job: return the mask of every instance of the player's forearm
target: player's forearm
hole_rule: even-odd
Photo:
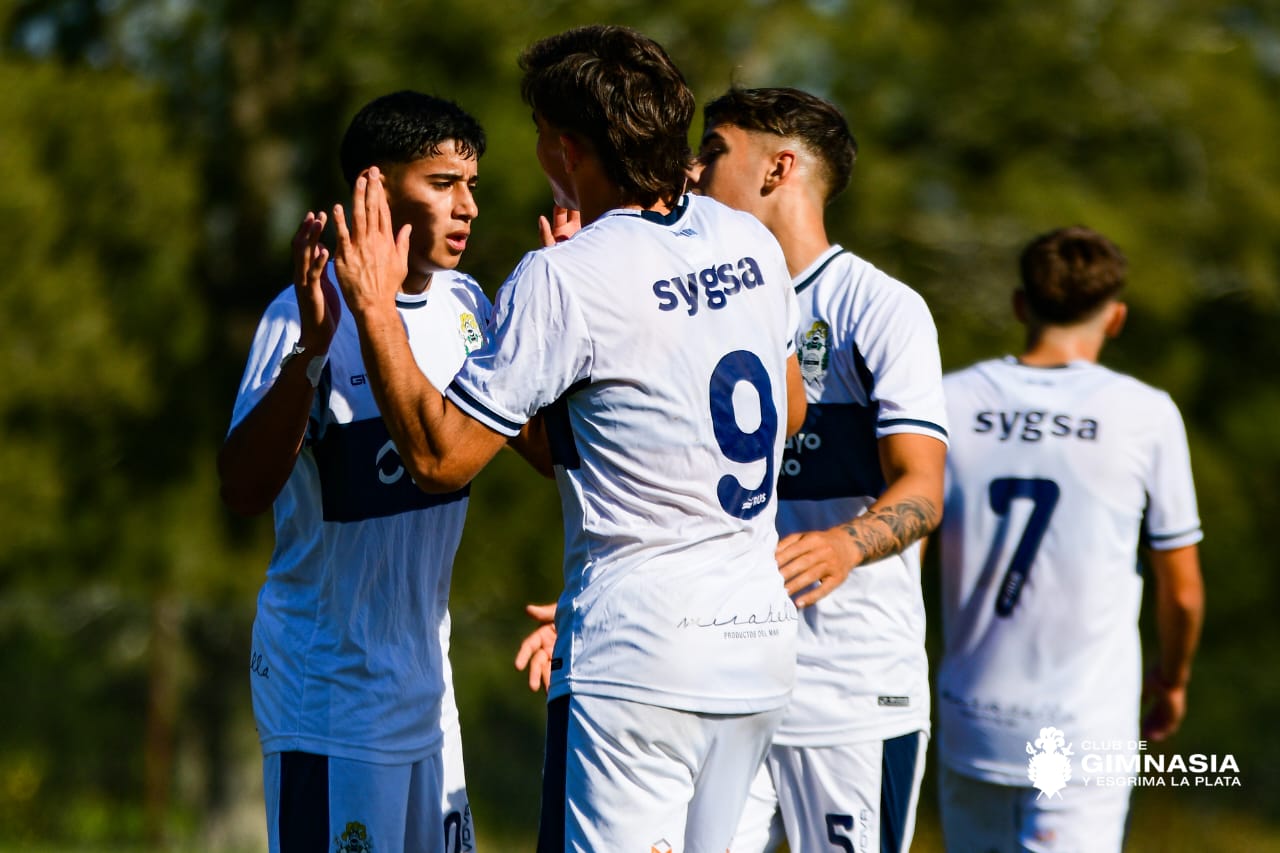
[[[262,399],[228,435],[218,454],[217,463],[222,501],[234,512],[244,515],[255,515],[269,509],[291,474],[304,439],[315,392],[305,374],[305,362],[296,358],[285,366]]]
[[[431,492],[452,491],[457,485],[443,481],[442,469],[446,454],[443,442],[445,403],[443,395],[418,368],[398,312],[393,309],[363,311],[356,317],[365,368],[379,411],[406,469],[421,489]]]
[[[941,519],[940,502],[905,490],[901,496],[891,496],[888,492],[864,514],[839,527],[849,537],[860,554],[857,564],[862,565],[899,553],[934,530]]]
[[[1165,686],[1182,687],[1189,683],[1194,656],[1198,645],[1204,614],[1204,591],[1196,545],[1164,552],[1152,552],[1151,559],[1155,570],[1157,634],[1159,645],[1159,661],[1157,676]]]

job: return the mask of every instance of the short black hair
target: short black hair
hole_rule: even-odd
[[[452,101],[410,90],[403,90],[376,98],[360,109],[351,121],[342,140],[339,157],[344,176],[352,187],[360,173],[372,166],[402,164],[438,154],[442,144],[453,140],[460,156],[479,158],[485,152],[486,138],[480,123]]]
[[[773,134],[783,138],[796,138],[820,161],[825,186],[825,201],[829,202],[847,187],[857,154],[857,144],[845,118],[837,106],[824,99],[794,88],[734,88],[704,106],[704,123],[707,130],[719,125],[730,125],[748,131]]]
[[[1126,281],[1127,261],[1120,249],[1104,236],[1084,226],[1072,226],[1051,231],[1036,237],[1024,248],[1019,261],[1022,284],[1028,307],[1037,321],[1054,325],[1072,325],[1088,318],[1119,293]]]
[[[534,43],[523,52],[518,63],[524,74],[521,86],[522,97],[543,120],[558,130],[579,134],[592,145],[610,180],[636,201],[647,206],[659,201],[673,202],[683,191],[690,152],[688,136],[697,104],[682,75],[660,44],[630,28],[607,25],[595,25],[572,29]]]

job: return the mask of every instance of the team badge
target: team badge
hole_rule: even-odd
[[[1038,799],[1042,796],[1060,796],[1060,792],[1066,785],[1072,774],[1070,758],[1072,754],[1071,746],[1065,743],[1064,732],[1054,727],[1045,727],[1040,730],[1040,735],[1033,743],[1026,743],[1026,751],[1031,756],[1028,767],[1028,776],[1033,786],[1039,790]]]
[[[483,344],[483,333],[474,315],[467,311],[459,316],[459,332],[465,352],[469,355],[480,348]]]
[[[824,378],[828,368],[830,331],[829,325],[820,319],[815,321],[804,335],[800,349],[800,365],[802,376],[806,382],[819,382]]]
[[[373,844],[364,825],[358,822],[348,822],[342,835],[335,838],[335,853],[373,853]]]

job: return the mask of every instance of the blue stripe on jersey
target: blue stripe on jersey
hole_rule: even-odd
[[[689,204],[687,195],[682,195],[677,204],[668,214],[663,214],[650,210],[639,210],[639,216],[646,221],[665,226],[674,225],[683,215],[687,209]]]
[[[581,460],[568,415],[568,397],[590,384],[590,379],[583,379],[571,386],[554,402],[542,410],[553,464],[561,466],[569,470],[575,470],[581,467]]]
[[[929,421],[919,419],[905,418],[897,418],[895,419],[887,419],[879,422],[879,428],[887,428],[900,425],[909,425],[916,426],[928,429],[939,434],[945,438],[948,436],[946,429],[939,425]]]
[[[330,424],[324,435],[312,448],[320,477],[323,514],[325,522],[352,522],[395,515],[449,503],[465,498],[469,493],[469,485],[460,490],[444,494],[427,494],[418,488],[406,470],[383,422],[379,417],[346,424]]]
[[[899,853],[902,849],[912,805],[915,795],[918,754],[922,738],[919,732],[911,733],[884,741],[882,757],[880,815],[881,853]]]
[[[507,419],[495,413],[491,409],[480,402],[476,398],[455,382],[451,382],[449,390],[463,400],[471,407],[493,421],[496,424],[518,433],[522,427],[522,423]]]
[[[786,441],[783,465],[778,487],[779,498],[783,500],[815,500],[845,497],[877,497],[886,486],[880,464],[875,430],[878,407],[869,407],[854,403],[810,403],[802,429]]]
[[[328,756],[299,752],[283,752],[280,756],[280,772],[277,832],[281,853],[309,853],[329,849],[329,807]]]
[[[547,727],[545,740],[542,797],[537,846],[537,853],[561,853],[565,848],[565,823],[569,711],[570,695],[565,695],[547,703]]]
[[[835,253],[825,261],[810,275],[800,282],[794,285],[794,290],[798,294],[804,290],[820,277],[824,270],[837,258],[844,254],[848,253],[846,249]]]

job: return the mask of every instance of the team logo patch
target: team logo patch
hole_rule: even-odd
[[[830,329],[827,323],[821,320],[815,320],[803,337],[799,356],[802,376],[805,381],[816,382],[824,378],[828,368]]]
[[[335,838],[335,853],[373,853],[373,844],[364,825],[358,822],[348,822],[344,832],[339,836]]]
[[[1040,736],[1034,741],[1034,747],[1029,741],[1026,745],[1026,751],[1030,756],[1028,770],[1028,776],[1033,786],[1039,790],[1038,799],[1043,796],[1058,796],[1072,776],[1070,757],[1073,753],[1070,745],[1065,743],[1065,737],[1062,731],[1054,727],[1045,727],[1040,730]]]
[[[480,348],[483,344],[483,333],[473,313],[466,312],[459,315],[459,332],[465,352],[469,355]]]

